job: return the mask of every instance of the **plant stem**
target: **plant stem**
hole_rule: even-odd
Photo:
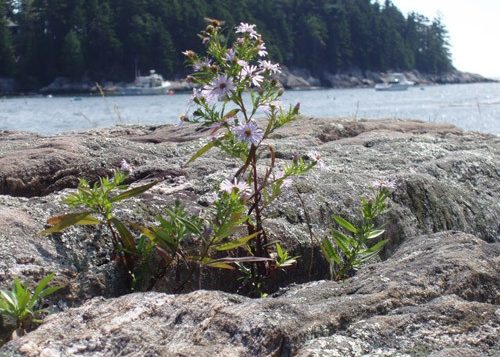
[[[122,248],[122,254],[124,265],[128,272],[131,277],[134,271],[134,265],[133,260],[131,256],[128,252],[126,252],[124,247],[122,243],[114,229],[112,225],[111,220],[108,219],[106,222],[109,229],[111,233],[114,246],[115,246],[115,250]]]

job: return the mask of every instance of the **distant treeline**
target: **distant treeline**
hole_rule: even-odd
[[[183,59],[180,52],[186,49],[200,50],[202,46],[196,33],[204,27],[204,16],[226,20],[227,29],[242,21],[257,24],[257,30],[262,33],[272,59],[289,66],[309,69],[314,73],[329,71],[333,73],[354,68],[377,71],[417,69],[427,73],[441,73],[452,68],[446,29],[439,19],[430,20],[414,12],[406,18],[389,0],[382,3],[370,0],[131,0],[0,0],[0,76],[16,77],[26,85],[46,84],[59,75],[79,79],[83,77],[95,80],[131,80],[136,67],[145,72],[152,68],[168,77],[185,74]]]

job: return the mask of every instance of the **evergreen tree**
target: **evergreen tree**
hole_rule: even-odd
[[[76,79],[82,75],[84,61],[80,41],[74,30],[70,30],[64,38],[61,54],[62,54],[62,72],[64,75]]]
[[[15,68],[14,54],[14,50],[12,42],[10,30],[7,25],[8,25],[8,21],[7,16],[8,12],[7,5],[5,0],[0,0],[0,76],[13,76]]]

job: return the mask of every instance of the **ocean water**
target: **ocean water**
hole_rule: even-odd
[[[287,91],[282,100],[293,105],[297,102],[301,102],[301,112],[305,115],[316,117],[336,118],[337,117],[377,119],[388,118],[417,119],[429,122],[447,122],[467,130],[472,130],[500,135],[500,83],[481,83],[483,84],[449,85],[415,87],[403,92],[378,92],[373,89],[329,89],[298,91]],[[12,130],[29,131],[45,135],[73,131],[78,131],[100,127],[109,127],[121,124],[154,124],[177,123],[179,117],[186,109],[190,95],[185,92],[168,96],[74,97],[30,97],[0,98],[0,130]]]

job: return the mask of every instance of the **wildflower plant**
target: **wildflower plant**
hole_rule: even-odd
[[[116,169],[112,178],[102,177],[92,185],[85,179],[80,179],[77,191],[65,198],[64,202],[71,208],[84,208],[77,212],[52,217],[47,221],[51,227],[43,231],[44,235],[60,232],[73,225],[105,225],[111,235],[115,255],[119,258],[128,273],[134,278],[135,267],[147,250],[145,245],[139,245],[125,222],[118,218],[114,213],[116,203],[141,194],[158,183],[158,180],[142,186],[129,189],[125,182],[129,174]],[[125,161],[121,163],[121,167],[130,170],[128,165]]]
[[[379,227],[375,227],[375,222],[378,217],[388,212],[387,200],[390,196],[391,190],[395,185],[391,182],[384,182],[376,181],[373,185],[373,189],[375,197],[372,199],[361,198],[361,223],[357,225],[339,216],[334,215],[333,218],[339,227],[338,229],[332,228],[330,237],[325,237],[321,243],[321,248],[323,255],[329,264],[331,278],[335,280],[343,280],[359,269],[361,265],[365,263],[380,252],[387,243],[386,239],[370,244],[373,240],[380,237],[385,231]]]
[[[230,42],[222,32],[223,22],[207,18],[208,25],[199,35],[206,48],[206,55],[200,55],[190,50],[183,52],[194,72],[188,78],[195,86],[188,110],[182,117],[183,122],[196,123],[211,129],[211,140],[198,151],[188,162],[192,162],[213,148],[218,148],[241,163],[233,178],[225,180],[222,191],[237,193],[246,208],[245,223],[249,237],[254,237],[249,243],[249,249],[239,253],[248,257],[256,257],[272,260],[270,252],[281,260],[274,263],[259,261],[246,268],[238,261],[242,272],[251,272],[254,287],[257,281],[267,277],[272,266],[282,268],[289,265],[297,257],[289,257],[279,245],[273,245],[269,240],[263,225],[263,210],[277,198],[285,186],[290,184],[290,177],[304,173],[322,162],[317,155],[306,161],[298,157],[278,172],[274,150],[269,144],[266,151],[266,140],[274,131],[299,117],[299,105],[284,107],[280,101],[283,91],[275,76],[281,72],[279,64],[268,61],[266,46],[261,35],[256,30],[255,25],[243,23],[237,26]],[[262,155],[269,151],[269,161],[264,169],[258,164]]]
[[[41,317],[48,311],[39,307],[42,299],[58,291],[62,286],[55,285],[50,287],[49,284],[54,277],[54,274],[49,274],[38,283],[33,292],[26,288],[24,284],[17,278],[13,281],[11,290],[0,290],[0,314],[13,320],[15,328],[18,332],[18,336],[24,334],[26,330],[31,329],[34,323],[41,323]]]

